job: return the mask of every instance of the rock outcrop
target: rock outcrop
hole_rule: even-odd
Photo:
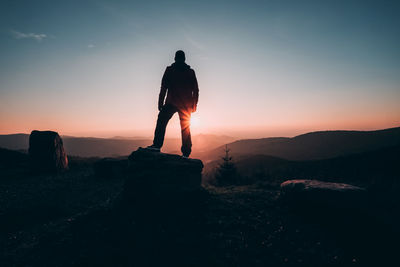
[[[203,164],[200,160],[196,159],[184,158],[178,155],[168,154],[150,151],[140,147],[138,150],[133,152],[129,157],[129,164],[126,181],[124,188],[123,197],[126,201],[133,202],[140,202],[144,201],[148,204],[150,202],[160,203],[174,199],[183,202],[196,195],[202,191],[201,183],[201,179]]]
[[[123,192],[121,196],[114,206],[113,211],[129,222],[134,233],[129,241],[129,246],[134,247],[136,262],[143,261],[147,264],[137,264],[142,265],[157,266],[161,265],[184,266],[190,265],[187,259],[203,259],[205,224],[208,204],[207,191],[201,187],[201,177],[203,166],[201,160],[184,158],[180,156],[150,151],[146,149],[140,148],[130,155]],[[182,240],[191,240],[183,244]]]
[[[363,188],[347,184],[326,182],[315,180],[289,180],[281,183],[281,193],[283,198],[293,204],[307,206],[332,207],[342,209],[360,208],[364,203],[366,194],[366,190]]]
[[[29,156],[30,156],[33,169],[40,171],[59,171],[68,169],[68,160],[63,146],[63,142],[61,138],[57,132],[51,131],[39,131],[35,130],[31,132],[29,140]]]

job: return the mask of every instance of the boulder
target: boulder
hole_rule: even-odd
[[[201,178],[203,166],[201,160],[184,158],[178,155],[150,151],[146,149],[140,148],[128,157],[128,167],[123,192],[114,204],[113,209],[129,222],[128,226],[137,229],[130,243],[135,242],[138,246],[137,252],[138,257],[145,258],[147,265],[163,265],[184,266],[188,263],[185,259],[202,258],[199,249],[203,242],[208,204],[207,191],[201,187]],[[190,244],[181,242],[183,240],[191,240]],[[152,257],[156,251],[157,257]]]
[[[282,198],[292,204],[310,207],[331,207],[343,209],[361,208],[365,203],[366,190],[360,187],[348,184],[340,183],[325,182],[316,180],[289,180],[284,182],[280,185]]]
[[[128,158],[129,164],[123,195],[123,199],[130,202],[139,202],[147,204],[151,202],[156,203],[168,203],[168,201],[176,200],[181,203],[195,196],[202,191],[201,180],[203,165],[202,161],[197,159],[184,158],[178,155],[161,153],[148,150],[140,147],[138,150],[133,152]]]
[[[63,146],[63,142],[61,138],[57,132],[51,131],[39,131],[35,130],[31,132],[29,140],[29,155],[31,159],[32,167],[37,170],[44,171],[59,171],[68,169],[68,160]]]

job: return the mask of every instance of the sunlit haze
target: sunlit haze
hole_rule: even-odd
[[[175,51],[182,48],[186,53],[186,61],[196,72],[200,88],[198,110],[192,119],[192,134],[209,133],[241,137],[291,136],[313,130],[354,129],[365,130],[394,127],[400,125],[400,8],[396,1],[128,1],[94,1],[1,1],[0,9],[0,134],[15,133],[29,133],[32,129],[57,131],[63,135],[90,136],[152,136],[158,112],[157,103],[162,75],[166,67],[172,63]],[[179,136],[179,116],[175,115],[167,129],[167,136]]]

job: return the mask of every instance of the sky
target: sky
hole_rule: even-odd
[[[181,49],[185,51],[187,62],[196,72],[200,90],[198,109],[193,115],[192,134],[207,133],[221,134],[244,138],[279,136],[293,136],[307,131],[344,129],[349,130],[370,130],[400,126],[400,5],[398,1],[322,1],[187,1],[39,1],[1,0],[0,5],[0,134],[17,133],[29,133],[32,129],[57,131],[63,135],[90,136],[152,136],[158,112],[157,103],[162,75],[166,67],[172,63],[175,51]],[[178,118],[175,114],[167,130],[168,137],[180,135]]]

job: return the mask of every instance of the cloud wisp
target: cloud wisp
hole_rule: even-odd
[[[15,39],[31,39],[35,40],[39,42],[48,37],[46,34],[27,33],[24,33],[16,31],[11,31],[12,34]]]

